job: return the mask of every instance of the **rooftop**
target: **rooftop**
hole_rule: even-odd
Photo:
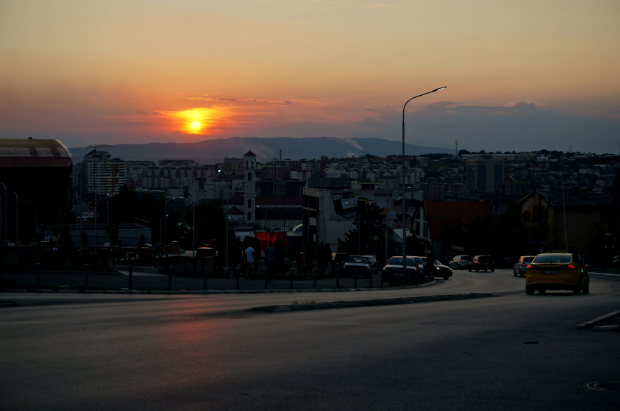
[[[0,139],[0,167],[22,167],[26,168],[35,167],[70,167],[72,164],[72,157],[66,146],[56,139]]]

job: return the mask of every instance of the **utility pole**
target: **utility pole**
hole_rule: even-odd
[[[566,209],[565,196],[565,192],[563,176],[563,164],[560,160],[561,170],[561,178],[562,188],[563,210],[564,223],[565,239],[566,251],[568,254],[569,250],[568,240],[567,227],[567,220]]]

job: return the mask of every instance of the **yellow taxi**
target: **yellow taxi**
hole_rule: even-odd
[[[582,293],[589,294],[589,275],[585,268],[581,264],[576,255],[568,253],[547,253],[537,255],[531,263],[527,266],[526,277],[526,294],[533,294],[537,289],[541,295],[548,290],[569,290],[576,294]]]

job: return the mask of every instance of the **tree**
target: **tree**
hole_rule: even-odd
[[[59,249],[62,254],[69,255],[73,253],[73,248],[71,240],[71,233],[68,224],[64,224],[61,229],[59,241]]]
[[[105,231],[108,236],[109,240],[112,245],[115,245],[117,242],[119,232],[120,232],[118,223],[113,223],[106,225]]]
[[[425,248],[424,239],[410,235],[406,237],[406,251],[407,255],[411,255],[424,256],[425,254]]]
[[[178,236],[185,249],[190,249],[192,245],[192,228],[196,229],[195,236],[195,243],[197,248],[205,244],[209,244],[218,250],[218,256],[225,256],[226,244],[226,216],[224,206],[221,200],[212,200],[197,204],[193,213],[191,207],[186,208],[184,215],[185,226],[176,228],[172,227],[173,232],[168,234]],[[229,252],[235,238],[234,231],[229,230]],[[231,258],[230,252],[229,257],[230,262],[236,261],[235,257]],[[193,217],[194,213],[196,220],[194,224]],[[177,232],[176,230],[182,231],[182,233]]]
[[[385,211],[374,203],[360,200],[358,202],[359,211],[354,221],[354,228],[347,233],[344,240],[338,240],[338,252],[346,252],[350,255],[354,255],[358,253],[358,237],[360,241],[360,252],[362,255],[379,253],[382,249],[383,241],[385,234],[385,215],[381,214]],[[358,233],[360,216],[362,221],[363,226],[360,238]]]

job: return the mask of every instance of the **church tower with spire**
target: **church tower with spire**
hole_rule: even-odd
[[[255,221],[256,199],[256,156],[250,149],[244,156],[245,163],[244,166],[244,220],[252,223]]]

